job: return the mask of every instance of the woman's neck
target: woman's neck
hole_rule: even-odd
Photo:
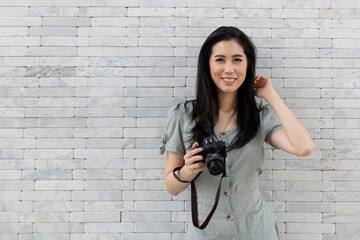
[[[235,94],[227,94],[219,93],[218,96],[219,111],[226,113],[232,112],[236,110],[237,100],[237,95]]]

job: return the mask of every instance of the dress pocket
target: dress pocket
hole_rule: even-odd
[[[250,237],[251,240],[279,240],[277,224],[276,216],[267,205],[264,205],[259,211],[253,214],[249,215],[245,217]]]

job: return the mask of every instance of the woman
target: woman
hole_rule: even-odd
[[[258,176],[262,171],[264,156],[263,142],[265,141],[274,147],[295,155],[304,156],[311,154],[314,149],[314,145],[310,136],[305,128],[286,106],[275,91],[269,79],[262,75],[255,77],[256,49],[248,37],[241,31],[234,27],[220,27],[210,34],[201,48],[198,61],[197,82],[197,91],[195,100],[183,103],[169,110],[166,132],[163,142],[162,152],[167,151],[167,157],[165,173],[165,182],[167,191],[173,195],[177,195],[188,187],[190,181],[194,180],[196,186],[199,222],[203,222],[212,208],[221,176],[214,176],[208,172],[204,158],[200,153],[203,149],[199,147],[204,138],[211,136],[226,143],[227,154],[225,166],[226,173],[221,186],[220,198],[217,208],[208,225],[202,230],[189,225],[186,235],[189,240],[211,239],[222,240],[226,239],[249,240],[279,240],[276,216],[267,205],[259,190]],[[255,96],[264,99],[268,104],[259,107],[255,100]]]

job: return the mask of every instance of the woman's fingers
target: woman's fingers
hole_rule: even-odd
[[[189,169],[195,171],[204,170],[206,166],[206,163],[204,162],[199,162],[197,163],[191,164],[189,167]]]
[[[185,165],[191,169],[193,169],[202,168],[204,164],[202,163],[203,159],[203,156],[199,154],[202,150],[202,148],[199,148],[199,146],[197,142],[196,142],[191,146],[194,148],[187,153],[184,156]]]
[[[196,162],[203,161],[203,156],[201,155],[197,155],[193,154],[195,155],[190,155],[186,157],[184,155],[185,165],[190,165],[195,163]]]
[[[194,142],[192,146],[192,148],[195,148],[199,146],[198,142]]]

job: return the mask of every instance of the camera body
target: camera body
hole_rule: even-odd
[[[221,140],[216,142],[214,138],[212,137],[208,137],[203,140],[203,144],[200,146],[203,150],[199,153],[195,155],[202,155],[204,159],[203,161],[206,162],[207,167],[211,175],[218,175],[224,172],[225,170],[225,160],[227,155],[226,152],[226,144],[225,142]]]

